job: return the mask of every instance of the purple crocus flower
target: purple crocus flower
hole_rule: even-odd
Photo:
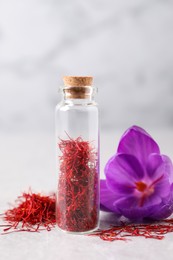
[[[126,131],[122,137],[119,144],[116,155],[113,156],[107,163],[105,169],[106,180],[101,180],[101,209],[113,212],[119,215],[122,215],[132,220],[140,221],[146,219],[160,220],[170,216],[173,211],[173,166],[171,160],[166,156],[160,154],[160,150],[158,145],[146,131],[139,127],[133,126]]]

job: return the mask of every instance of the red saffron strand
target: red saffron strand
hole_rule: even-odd
[[[53,194],[49,196],[44,196],[40,194],[36,194],[31,192],[27,193],[23,193],[22,196],[19,196],[16,202],[17,206],[12,209],[7,210],[3,215],[3,219],[8,223],[7,228],[3,229],[4,233],[3,234],[15,232],[25,231],[32,232],[38,232],[41,230],[45,229],[49,231],[51,230],[51,228],[55,227],[56,220],[55,215],[55,194]]]
[[[97,227],[98,219],[98,198],[99,194],[98,183],[97,155],[95,149],[90,142],[84,140],[80,137],[73,139],[68,136],[69,140],[64,140],[60,139],[60,141],[58,145],[61,152],[60,161],[60,170],[58,186],[57,199],[57,223],[60,228],[67,231],[74,232],[83,232],[91,230]]]
[[[147,239],[150,238],[154,239],[161,240],[165,238],[165,234],[173,232],[173,217],[172,219],[168,219],[152,224],[128,224],[122,223],[122,225],[120,226],[113,226],[107,229],[103,230],[99,230],[90,235],[91,236],[97,236],[101,238],[103,240],[111,242],[113,241],[120,240],[127,241],[128,236],[129,237],[139,237],[139,236],[143,237]]]

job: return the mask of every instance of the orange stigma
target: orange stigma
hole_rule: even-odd
[[[147,186],[144,182],[140,181],[135,183],[136,185],[136,189],[141,192],[144,192],[146,190]]]

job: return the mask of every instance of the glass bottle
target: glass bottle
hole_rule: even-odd
[[[63,78],[65,86],[61,88],[63,99],[56,107],[56,137],[57,159],[57,170],[58,180],[56,206],[56,217],[59,228],[65,231],[75,233],[87,233],[98,228],[99,218],[99,136],[98,113],[98,108],[94,98],[96,92],[96,88],[92,87],[92,77],[79,77],[67,76]]]

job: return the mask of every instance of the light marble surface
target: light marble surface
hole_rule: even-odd
[[[32,130],[45,131],[53,129],[53,111],[58,99],[57,89],[62,83],[62,75],[90,74],[95,76],[95,84],[100,89],[98,98],[102,117],[101,126],[104,129],[127,127],[132,124],[136,124],[147,127],[173,127],[173,53],[172,49],[173,43],[173,0],[85,0],[0,0],[0,126],[1,130],[11,132]]]
[[[122,260],[172,260],[173,244],[173,234],[168,234],[165,239],[161,241],[141,238],[134,238],[130,241],[124,242],[119,241],[110,243],[103,241],[96,237],[90,237],[82,235],[68,235],[54,228],[51,232],[33,233],[15,233],[4,236],[0,236],[0,259],[3,260],[55,260],[53,259],[64,260],[72,259],[79,260],[93,260],[97,259],[102,260],[111,260],[115,259]],[[23,191],[27,191],[30,186],[36,192],[41,192],[47,193],[56,190],[56,182],[54,144],[54,137],[50,134],[33,134],[20,134],[16,135],[6,134],[0,136],[0,213],[10,206],[6,202],[14,202],[15,198]],[[106,162],[116,149],[119,138],[122,133],[116,131],[112,132],[101,132],[101,177],[104,177],[103,169]],[[159,144],[161,149],[162,153],[169,155],[173,160],[173,132],[168,129],[163,131],[150,130],[150,133]],[[101,215],[101,224],[105,218],[105,215]]]

